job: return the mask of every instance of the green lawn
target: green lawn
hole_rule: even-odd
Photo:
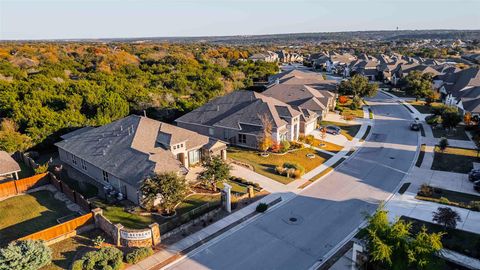
[[[347,103],[343,104],[341,104],[337,102],[337,108],[341,113],[341,115],[353,115],[358,118],[363,118],[364,115],[362,107],[358,108],[360,109],[353,110],[350,108],[351,102],[352,104],[352,99],[349,99]]]
[[[221,200],[220,199],[220,195],[208,195],[198,194],[194,194],[189,196],[182,202],[176,207],[177,215],[180,215],[192,210],[200,206],[209,202],[213,202]]]
[[[328,142],[319,140],[320,139],[314,139],[314,141],[313,146],[317,147],[323,150],[330,151],[328,152],[336,153],[340,152],[343,148],[343,146],[342,146]],[[323,144],[324,144],[324,146],[320,146]]]
[[[480,235],[460,230],[454,229],[455,230],[447,229],[446,234],[442,238],[443,247],[475,258],[480,259]],[[402,216],[401,218],[402,220],[411,221],[413,224],[412,228],[412,232],[415,234],[419,232],[422,226],[425,226],[429,232],[443,232],[444,230],[442,226],[436,224]]]
[[[328,121],[322,121],[321,124],[322,126],[333,125],[337,126],[341,128],[341,134],[345,136],[348,140],[352,140],[358,132],[361,126],[362,125],[355,124],[351,124],[343,123]]]
[[[275,171],[275,167],[281,165],[286,162],[297,163],[305,168],[305,173],[315,168],[320,165],[331,156],[330,155],[308,148],[300,149],[284,155],[279,155],[271,154],[267,157],[260,156],[258,151],[231,147],[229,150],[229,157],[236,160],[247,163],[254,167],[255,172],[263,175],[284,184],[291,183],[294,179],[279,175]],[[315,154],[315,158],[311,159],[305,156],[310,153]]]
[[[248,188],[245,186],[244,186],[232,181],[227,181],[228,184],[233,187],[232,188],[231,190],[232,192],[241,193],[248,193]],[[224,186],[223,182],[218,182],[216,186],[218,187],[216,188],[223,189],[224,187]]]
[[[52,193],[48,191],[40,191],[32,193],[13,197],[0,202],[0,247],[11,241],[58,224],[57,219],[74,214],[66,206],[63,202],[54,198]]]
[[[421,113],[424,114],[430,114],[432,109],[433,108],[437,106],[442,105],[442,103],[435,102],[433,103],[429,106],[427,106],[425,101],[418,101],[412,100],[407,102],[409,103]]]
[[[20,166],[21,170],[18,174],[19,179],[21,179],[29,177],[34,175],[35,173],[33,169],[29,167],[24,163],[22,162],[18,162],[19,166]]]
[[[473,149],[468,149],[452,147],[447,147],[443,153],[437,145],[435,148],[434,158],[431,169],[434,170],[462,173],[467,173],[473,169],[473,162],[478,162],[480,158],[477,158],[477,151]]]
[[[433,136],[436,138],[446,137],[447,139],[464,140],[468,141],[470,139],[467,135],[465,130],[465,126],[461,125],[458,125],[455,132],[452,131],[448,132],[444,129],[440,127],[434,128],[432,127]]]
[[[140,229],[145,228],[154,222],[161,224],[169,220],[167,219],[163,219],[160,217],[155,215],[147,216],[143,216],[137,213],[130,213],[125,210],[125,205],[115,204],[108,204],[98,198],[92,201],[95,206],[103,209],[103,215],[108,219],[114,224],[119,223],[129,228],[136,229]],[[220,199],[220,195],[209,195],[196,194],[189,196],[181,203],[176,207],[177,215],[180,215],[200,206],[208,202],[212,202]]]
[[[40,269],[41,270],[53,270],[70,269],[70,265],[72,264],[76,254],[85,252],[90,249],[93,250],[93,244],[92,240],[97,236],[101,236],[105,239],[107,239],[107,235],[99,229],[95,229],[72,237],[52,245],[50,247],[52,250],[52,262],[51,264]]]
[[[136,229],[140,229],[145,228],[149,225],[155,222],[151,216],[142,216],[135,213],[130,213],[125,210],[125,206],[117,204],[108,204],[103,201],[99,199],[92,200],[92,202],[96,207],[100,207],[103,211],[103,215],[108,219],[114,224],[119,223],[129,228]]]
[[[472,208],[471,203],[476,202],[480,202],[480,197],[472,194],[464,193],[438,188],[433,188],[433,192],[431,196],[417,195],[416,198],[421,200],[434,201],[436,202],[459,207],[468,209],[472,209],[474,211],[478,209]],[[442,199],[447,199],[449,202],[443,202]]]

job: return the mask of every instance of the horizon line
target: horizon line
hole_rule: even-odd
[[[168,39],[178,39],[211,38],[241,37],[260,37],[264,36],[287,35],[317,34],[347,33],[377,32],[383,32],[422,31],[480,31],[480,29],[452,29],[445,28],[441,29],[401,29],[385,30],[387,29],[379,30],[381,29],[373,30],[352,30],[334,31],[312,32],[298,32],[276,33],[254,34],[243,34],[221,35],[207,35],[177,36],[147,36],[125,37],[96,37],[74,38],[55,38],[21,39],[1,39],[0,37],[0,42],[4,42],[39,41],[91,41],[114,40],[126,40],[159,39],[163,38]]]

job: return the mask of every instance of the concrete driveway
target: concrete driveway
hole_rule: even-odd
[[[416,155],[419,134],[408,130],[408,124],[411,120],[411,116],[403,106],[393,101],[389,96],[380,93],[370,105],[375,114],[375,124],[369,140],[354,155],[321,181],[312,184],[282,205],[222,235],[191,253],[184,259],[169,267],[169,269],[307,269],[325,258],[332,249],[339,244],[363,223],[365,213],[373,213],[381,201],[387,199],[396,188],[410,169]]]

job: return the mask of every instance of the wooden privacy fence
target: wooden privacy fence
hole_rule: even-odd
[[[90,202],[84,198],[85,197],[78,192],[72,189],[66,184],[62,181],[60,180],[54,175],[50,173],[50,183],[54,186],[55,186],[57,190],[63,193],[73,202],[77,204],[82,207],[82,209],[88,212],[92,209]]]
[[[46,241],[48,245],[63,240],[76,234],[80,230],[86,230],[94,228],[95,224],[94,223],[93,213],[89,213],[84,215],[76,218],[54,226],[48,228],[21,238],[18,240],[24,240],[28,239],[33,240],[42,240]]]
[[[13,180],[0,184],[0,198],[16,195],[24,192],[30,189],[38,187],[43,185],[48,184],[49,180],[48,173],[44,173],[42,174],[38,174],[31,177],[25,178],[18,180]]]

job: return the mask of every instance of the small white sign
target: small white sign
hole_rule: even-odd
[[[120,231],[120,235],[122,239],[131,240],[142,240],[151,238],[151,231],[147,230],[147,231],[140,232],[136,232]]]

